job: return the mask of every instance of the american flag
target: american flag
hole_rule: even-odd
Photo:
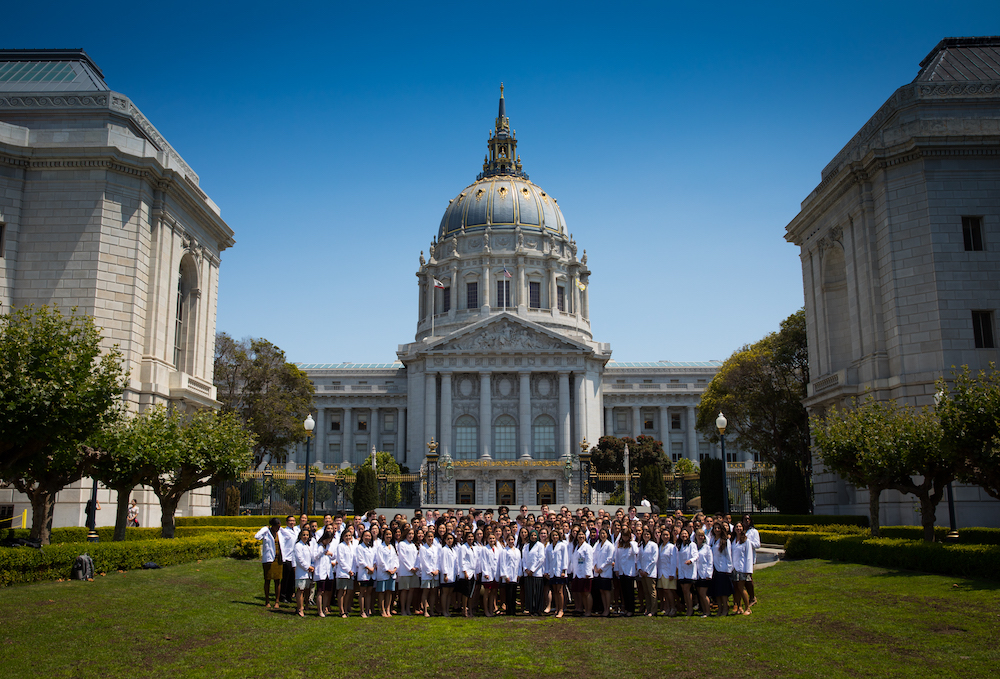
[[[506,278],[510,278],[513,276],[512,275],[506,268],[506,266],[504,266],[504,274]]]

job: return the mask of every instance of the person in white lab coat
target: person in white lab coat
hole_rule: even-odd
[[[261,559],[263,566],[265,608],[271,608],[269,601],[270,593],[270,583],[274,580],[274,593],[275,597],[274,608],[278,609],[281,584],[283,575],[283,561],[281,549],[282,545],[279,539],[280,522],[276,517],[270,519],[268,526],[263,527],[256,534],[254,538],[262,542]]]
[[[610,539],[610,533],[607,528],[602,527],[599,532],[598,543],[593,547],[594,575],[593,587],[599,591],[603,606],[601,617],[610,617],[613,582],[613,572],[615,548]]]
[[[439,564],[439,570],[441,581],[441,592],[442,610],[444,617],[451,617],[451,603],[456,581],[458,555],[455,548],[455,536],[451,533],[447,533],[444,539],[444,546],[440,549]]]
[[[693,616],[693,607],[692,592],[697,574],[697,563],[699,556],[697,545],[691,541],[688,529],[682,529],[677,544],[677,565],[678,581],[684,600],[687,617]]]
[[[522,556],[521,567],[524,574],[524,589],[526,596],[525,607],[530,615],[535,616],[541,613],[542,578],[545,561],[545,547],[539,540],[538,531],[531,530],[528,535],[528,543],[522,547]]]
[[[355,553],[355,557],[359,591],[359,600],[362,618],[368,618],[372,613],[372,596],[374,584],[375,562],[375,551],[371,530],[365,530],[362,534],[361,541]]]
[[[400,613],[406,617],[412,614],[411,606],[419,590],[419,566],[417,562],[418,550],[413,541],[414,531],[410,525],[403,525],[402,530],[403,539],[397,543],[397,551],[399,558],[399,570],[397,574],[397,587],[399,594]]]
[[[299,533],[299,538],[293,549],[293,561],[295,569],[295,573],[297,613],[300,617],[304,617],[304,605],[307,600],[306,593],[311,587],[312,581],[312,574],[314,569],[312,564],[313,552],[310,529],[302,528]]]
[[[570,569],[573,576],[572,590],[575,596],[574,606],[575,614],[590,617],[592,608],[591,590],[593,577],[593,549],[587,541],[585,532],[581,530],[576,535],[576,544],[571,559]]]
[[[319,617],[325,617],[328,611],[331,598],[335,585],[333,563],[336,559],[336,545],[334,544],[335,534],[334,530],[325,530],[320,539],[314,547],[313,560],[313,580],[315,584],[317,612]]]
[[[422,593],[421,600],[424,617],[431,617],[431,612],[435,604],[440,582],[439,576],[440,548],[437,542],[434,531],[429,528],[424,534],[425,544],[418,550],[418,561],[420,568],[420,585]]]
[[[699,530],[695,532],[695,544],[698,549],[698,570],[695,584],[698,595],[702,618],[707,617],[710,613],[710,604],[708,598],[708,594],[711,583],[713,568],[713,551],[703,531]]]
[[[342,618],[348,617],[349,612],[353,606],[354,580],[356,575],[354,533],[353,527],[346,527],[342,533],[340,543],[337,547],[337,560],[335,573],[338,596],[338,605]]]

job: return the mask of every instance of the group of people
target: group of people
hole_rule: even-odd
[[[345,619],[354,608],[356,592],[361,617],[403,615],[477,615],[529,615],[672,616],[749,614],[756,600],[752,575],[761,538],[748,514],[735,524],[729,516],[637,514],[634,506],[610,514],[603,509],[550,512],[546,505],[537,517],[522,506],[513,518],[506,507],[493,510],[416,511],[412,520],[399,513],[391,521],[372,512],[347,523],[343,514],[324,516],[322,527],[306,515],[286,517],[285,527],[275,517],[255,535],[262,543],[265,607],[277,609],[282,602],[294,602],[299,616],[313,603],[320,618],[331,614],[334,605]],[[274,582],[273,606],[270,590]]]

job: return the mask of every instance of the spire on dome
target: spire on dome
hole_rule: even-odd
[[[516,151],[517,140],[505,112],[504,85],[501,81],[498,113],[494,131],[490,133],[488,140],[488,153],[483,165],[483,170],[476,179],[498,175],[511,175],[527,179],[528,175],[523,172],[519,156]]]

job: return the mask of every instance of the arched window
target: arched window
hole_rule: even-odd
[[[554,419],[548,415],[540,415],[535,420],[532,427],[533,441],[533,457],[536,459],[556,459],[555,424]]]
[[[174,345],[174,366],[179,371],[193,373],[193,354],[191,350],[195,327],[197,291],[197,271],[193,258],[189,255],[183,258],[178,271]]]
[[[478,428],[476,420],[471,415],[463,415],[456,420],[455,429],[455,459],[475,459],[477,450],[478,436]]]
[[[497,459],[514,459],[516,455],[517,437],[517,427],[515,419],[509,415],[502,415],[494,421],[494,457]]]

